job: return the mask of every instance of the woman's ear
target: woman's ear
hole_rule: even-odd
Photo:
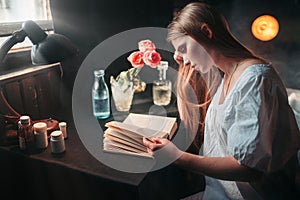
[[[210,39],[211,39],[213,34],[212,31],[209,26],[205,23],[201,25],[201,31]]]

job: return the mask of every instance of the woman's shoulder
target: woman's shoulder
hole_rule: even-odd
[[[273,67],[272,68],[272,63],[268,62],[270,63],[257,63],[251,64],[246,67],[245,68],[240,75],[242,79],[250,79],[262,77],[266,77],[265,78],[273,76],[277,74]]]
[[[239,66],[237,70],[238,77],[242,77],[246,75],[248,76],[252,75],[253,76],[258,75],[262,73],[266,70],[271,66],[271,63],[265,61],[260,59],[256,59],[252,58],[253,59],[248,59],[240,60],[238,66]]]
[[[249,89],[254,89],[259,90],[263,88],[261,87],[273,87],[270,85],[281,85],[282,87],[282,82],[280,78],[277,73],[272,66],[272,63],[257,63],[249,65],[245,68],[241,74],[237,83],[237,87],[236,89],[240,91],[249,92]],[[263,84],[263,82],[268,82],[271,84]]]
[[[272,64],[271,62],[267,63],[256,63],[250,64],[244,68],[243,73],[254,74],[262,74],[268,71],[273,69]]]

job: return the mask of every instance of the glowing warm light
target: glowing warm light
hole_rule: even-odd
[[[276,37],[279,31],[279,24],[277,20],[277,19],[272,16],[268,15],[263,15],[257,18],[256,18],[252,24],[252,34],[258,39],[262,41],[267,41],[271,40]]]

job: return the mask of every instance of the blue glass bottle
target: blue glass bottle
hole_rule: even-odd
[[[94,116],[97,118],[101,119],[105,119],[109,117],[110,115],[110,100],[109,91],[106,83],[104,78],[105,72],[104,70],[95,70],[94,73],[94,83],[92,91],[93,111]]]

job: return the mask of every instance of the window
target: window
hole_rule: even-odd
[[[49,0],[0,0],[0,45],[15,31],[21,29],[23,22],[27,20],[32,20],[36,22],[43,29],[47,31],[53,30],[53,27]],[[15,45],[12,49],[16,49],[31,46],[32,44],[27,37],[24,42]]]

